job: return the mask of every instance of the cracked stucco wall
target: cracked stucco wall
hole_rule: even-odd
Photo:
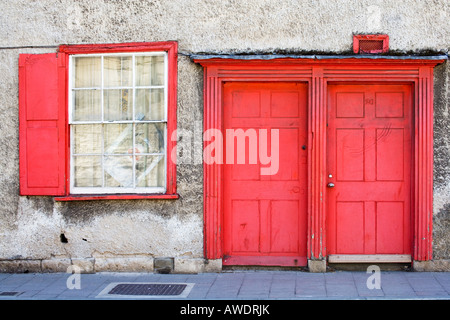
[[[178,191],[182,198],[178,200],[159,200],[71,202],[57,203],[50,197],[19,197],[18,142],[18,57],[20,53],[35,53],[54,52],[59,44],[107,43],[177,40],[179,45],[178,96],[178,128],[194,131],[194,124],[202,121],[203,75],[201,67],[192,63],[185,54],[207,52],[222,53],[269,52],[309,52],[346,53],[352,49],[352,33],[388,33],[391,50],[398,52],[419,53],[428,51],[448,53],[450,43],[450,31],[448,27],[450,4],[447,0],[426,1],[418,0],[335,0],[187,0],[173,1],[139,0],[57,0],[20,0],[14,1],[0,0],[0,62],[0,133],[0,161],[2,172],[0,179],[0,259],[89,258],[123,256],[161,256],[202,258],[203,254],[203,173],[201,165],[183,164],[178,166]],[[450,167],[449,62],[435,68],[435,150],[434,255],[436,259],[450,259]],[[61,242],[61,232],[67,239],[67,243]]]

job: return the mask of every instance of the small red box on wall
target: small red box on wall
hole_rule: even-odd
[[[366,54],[373,54],[384,53],[389,50],[389,35],[353,35],[353,50],[355,54],[365,53]]]

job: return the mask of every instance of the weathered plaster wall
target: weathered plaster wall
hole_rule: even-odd
[[[59,269],[48,262],[59,259],[65,268],[68,259],[97,260],[97,269],[114,267],[107,259],[137,257],[141,269],[153,257],[201,258],[203,254],[203,241],[202,166],[198,164],[181,164],[178,168],[178,186],[181,199],[158,201],[108,201],[55,203],[51,197],[18,197],[18,53],[33,53],[54,52],[59,44],[127,42],[176,40],[179,44],[178,127],[193,132],[202,117],[202,69],[190,61],[188,54],[204,52],[224,53],[317,52],[347,53],[351,51],[353,33],[389,33],[391,50],[395,52],[448,52],[450,44],[450,31],[448,27],[450,5],[449,1],[395,0],[318,0],[187,0],[173,1],[139,0],[58,0],[20,0],[14,1],[0,0],[0,62],[0,133],[0,162],[2,170],[0,177],[0,260],[19,259],[24,270],[31,267],[29,261],[40,261],[36,268]],[[450,166],[449,63],[436,67],[435,122],[435,161],[434,250],[436,259],[450,259]],[[66,238],[67,242],[61,242],[61,233]]]
[[[448,50],[448,23],[449,3],[444,0],[427,1],[415,0],[338,0],[251,0],[247,1],[231,0],[185,0],[181,1],[133,0],[85,0],[33,1],[29,0],[9,1],[3,0],[1,25],[3,32],[0,46],[51,45],[65,43],[82,43],[172,40],[178,40],[182,51],[216,51],[233,52],[280,50],[344,51],[351,49],[351,33],[381,32],[390,34],[392,50],[421,50],[425,49]]]
[[[62,265],[57,268],[62,272],[72,263],[66,259],[91,259],[92,264],[102,259],[118,257],[126,259],[139,257],[141,266],[129,266],[133,269],[142,269],[142,263],[148,263],[147,270],[153,268],[152,259],[156,257],[182,257],[194,259],[203,257],[203,209],[202,202],[203,194],[202,165],[193,163],[179,164],[177,170],[178,193],[182,196],[177,200],[127,200],[66,202],[55,202],[52,197],[19,197],[18,154],[18,54],[23,52],[32,53],[48,52],[48,49],[9,49],[0,51],[0,71],[2,75],[0,94],[0,113],[2,114],[0,142],[2,174],[0,178],[0,270],[15,270],[16,266],[9,268],[7,261],[2,264],[1,260],[37,260],[38,265],[28,263],[23,268],[30,270],[43,269],[41,260],[61,260]],[[188,57],[179,56],[178,71],[179,86],[188,90],[180,90],[178,97],[178,124],[180,129],[193,131],[196,124],[201,126],[202,104],[202,73],[200,67],[192,63]],[[88,265],[83,267],[88,269],[93,267]]]
[[[448,63],[435,67],[435,73],[434,97],[434,115],[435,119],[434,124],[434,173],[433,232],[433,259],[450,259],[450,113],[450,85],[449,81],[450,73],[450,64]]]

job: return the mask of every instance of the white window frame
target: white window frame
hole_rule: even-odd
[[[167,183],[168,163],[167,158],[168,154],[167,150],[168,103],[168,53],[165,51],[148,51],[143,52],[106,53],[80,54],[74,54],[69,56],[68,95],[68,122],[70,134],[70,154],[69,158],[70,164],[70,194],[162,194],[166,193],[167,187]],[[102,187],[76,187],[74,184],[75,177],[74,166],[74,144],[73,125],[82,124],[99,124],[103,125],[112,124],[132,124],[133,135],[133,146],[131,155],[133,163],[133,184],[135,184],[135,177],[136,171],[135,164],[136,158],[135,147],[135,136],[134,132],[136,123],[165,123],[164,136],[164,153],[143,153],[138,155],[163,155],[164,163],[164,185],[160,187],[105,187],[105,171],[104,160],[105,156],[103,143],[104,139],[102,136],[102,149],[100,154],[96,154],[96,156],[101,155],[102,167]],[[133,98],[133,120],[108,121],[104,120],[103,103],[104,77],[103,62],[104,58],[110,56],[132,56],[132,87],[123,86],[117,87],[107,87],[107,89],[128,89],[132,90]],[[135,82],[135,56],[164,56],[164,119],[160,120],[135,120],[135,92],[136,88],[143,89],[162,88],[162,86],[142,86],[136,87]],[[101,89],[101,103],[102,117],[101,121],[73,121],[73,114],[74,109],[73,102],[73,76],[74,70],[73,59],[80,57],[94,57],[97,56],[101,57],[101,87],[85,88],[81,90],[94,89]]]

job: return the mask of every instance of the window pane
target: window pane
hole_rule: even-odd
[[[96,121],[101,120],[101,90],[77,90],[73,92],[73,121]]]
[[[164,156],[160,155],[161,156],[143,156],[137,157],[136,162],[136,187],[165,187],[165,163]]]
[[[164,89],[136,89],[136,97],[135,110],[136,114],[135,119],[138,120],[165,120],[165,116]]]
[[[136,89],[135,92],[135,112],[136,112],[135,116],[135,120],[150,120],[150,117],[148,116],[150,108],[150,90],[148,89]]]
[[[132,58],[119,56],[120,57],[110,57],[104,57],[103,67],[104,65],[104,86],[107,87],[132,86]]]
[[[104,142],[105,154],[127,154],[132,153],[133,140],[132,133],[132,124],[104,124]]]
[[[164,109],[165,111],[164,94],[164,89],[152,89],[151,92],[151,98],[150,115],[149,115],[152,120],[165,120],[165,114]]]
[[[135,131],[135,141],[136,147],[140,153],[164,153],[165,137],[165,124],[161,123],[146,123],[144,124],[136,124]]]
[[[132,156],[106,156],[104,160],[105,182],[105,187],[133,187]]]
[[[73,152],[76,154],[101,154],[102,150],[101,148],[102,140],[102,125],[74,125],[72,133],[73,135]]]
[[[75,68],[74,77],[74,88],[84,88],[101,87],[101,57],[79,57],[74,59],[74,64]]]
[[[136,64],[135,78],[136,82],[136,86],[160,86],[164,85],[164,56],[136,56],[135,60]]]
[[[135,73],[135,82],[136,86],[150,86],[151,76],[150,78],[151,68],[151,57],[147,56],[136,56],[135,59],[135,64],[136,68]]]
[[[102,187],[102,175],[101,156],[74,156],[74,187]]]
[[[153,57],[152,58],[152,71],[151,84],[154,86],[160,86],[164,85],[164,57],[162,56],[155,56]]]
[[[133,108],[131,90],[127,89],[113,89],[109,90],[104,90],[104,118],[106,121],[119,120],[131,120],[132,116]]]

